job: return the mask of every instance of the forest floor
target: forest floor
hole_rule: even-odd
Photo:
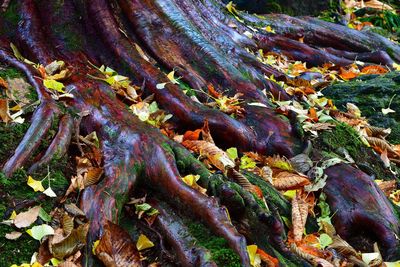
[[[292,84],[278,82],[289,94],[300,96],[301,102],[271,99],[272,104],[283,116],[293,110],[297,115],[299,132],[310,137],[314,147],[328,154],[330,159],[335,159],[339,162],[356,162],[366,172],[372,176],[396,208],[400,209],[399,169],[400,141],[400,94],[396,91],[400,86],[400,65],[386,66],[376,65],[362,66],[359,61],[346,67],[340,67],[328,63],[321,67],[309,67],[305,63],[291,60],[283,55],[259,51],[258,60],[273,66],[289,76],[302,78],[303,84]],[[0,213],[2,222],[0,226],[0,267],[17,266],[42,266],[36,262],[42,238],[48,234],[49,229],[33,228],[48,224],[53,234],[56,226],[50,218],[69,221],[69,217],[60,213],[61,207],[68,206],[76,215],[80,212],[78,208],[79,191],[102,175],[101,166],[86,162],[101,161],[96,154],[98,143],[96,135],[74,137],[69,153],[30,173],[22,167],[10,179],[0,172]],[[37,96],[22,73],[8,66],[0,65],[0,165],[10,157],[28,129],[34,109],[39,103]],[[233,147],[223,152],[233,164],[243,171],[260,175],[283,195],[287,203],[296,201],[296,190],[310,185],[308,178],[298,172],[298,162],[279,157],[266,157],[253,153],[238,155],[237,149]],[[206,125],[201,129],[180,134],[174,132],[169,124],[170,115],[164,111],[151,99],[142,99],[129,107],[140,119],[158,128],[170,138],[181,143],[198,155],[199,150],[190,142],[211,140],[212,135]],[[378,32],[396,41],[400,35],[400,17],[390,10],[381,10],[372,14],[363,13],[362,8],[352,7],[347,23],[350,27]],[[226,266],[237,266],[237,258],[223,239],[215,237],[201,223],[189,222],[192,232],[206,248],[211,251],[216,262]],[[158,237],[154,232],[130,226],[130,232],[133,240],[139,240],[137,244],[146,263],[156,263],[159,256],[156,250]],[[322,258],[327,257],[326,249],[334,243],[327,230],[316,235],[308,231],[304,241],[304,251]],[[311,189],[307,199],[312,214],[321,227],[329,225],[334,212],[330,210],[323,198],[315,199]],[[230,98],[215,92],[213,107],[222,110],[230,110],[234,116],[240,116],[240,98]],[[155,216],[140,198],[140,191],[127,209],[127,213],[137,213],[150,220]],[[355,247],[366,264],[381,257],[372,244],[368,247]],[[119,82],[127,82],[127,78],[119,75],[110,69],[100,68],[101,80],[120,78]],[[30,159],[30,163],[34,163],[39,154],[49,145],[57,130],[54,126],[48,133],[37,154]],[[75,252],[64,259],[73,262],[80,256],[78,240],[73,244],[67,244],[61,250],[71,249]],[[204,153],[201,158],[213,172],[220,168],[211,155]],[[182,177],[186,183],[202,192],[206,190],[197,184],[195,174]],[[190,94],[191,89],[172,72],[167,75],[173,83],[177,83]],[[263,185],[252,185],[252,191],[258,201],[263,202]],[[50,265],[57,266],[61,260],[50,254],[48,261]],[[282,216],[287,227],[291,228],[299,223]],[[249,247],[249,253],[262,258],[262,251]],[[323,14],[325,20],[334,20],[329,12]],[[295,239],[292,230],[289,235],[289,243]],[[127,92],[123,92],[126,98],[133,97]],[[291,180],[278,180],[287,175]],[[15,220],[19,220],[20,227],[16,226]],[[276,81],[272,75],[269,80]],[[62,250],[63,257],[68,254]],[[83,154],[79,153],[83,146]],[[380,158],[378,165],[376,158]]]

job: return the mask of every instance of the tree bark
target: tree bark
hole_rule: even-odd
[[[290,98],[279,85],[263,78],[272,74],[278,79],[288,81],[288,77],[269,66],[261,63],[245,49],[280,52],[314,66],[329,62],[345,66],[361,55],[367,63],[389,64],[400,59],[400,47],[378,35],[363,33],[310,18],[294,18],[283,15],[271,15],[261,18],[243,13],[238,14],[239,18],[248,23],[241,23],[228,13],[221,2],[216,0],[155,0],[109,1],[103,0],[81,1],[64,0],[62,4],[45,1],[22,0],[18,3],[19,21],[15,28],[6,29],[0,40],[0,61],[22,70],[39,95],[41,102],[32,119],[32,124],[14,154],[2,168],[8,177],[26,162],[39,145],[53,118],[62,116],[58,132],[45,154],[31,169],[47,163],[57,150],[66,153],[72,134],[74,116],[84,113],[80,126],[84,133],[96,132],[100,140],[105,176],[102,181],[84,190],[80,204],[91,223],[88,240],[89,245],[100,236],[107,221],[118,223],[121,212],[131,193],[140,183],[154,191],[175,210],[190,209],[194,218],[201,221],[217,235],[224,238],[240,258],[242,266],[250,266],[246,245],[246,240],[254,243],[289,266],[309,265],[306,261],[293,254],[285,244],[286,232],[278,213],[289,214],[290,205],[266,182],[255,176],[248,178],[265,191],[268,205],[275,207],[270,210],[259,204],[253,195],[222,175],[212,175],[190,152],[132,114],[107,84],[88,78],[95,70],[87,64],[88,60],[99,65],[106,64],[127,75],[138,85],[144,84],[145,95],[153,94],[158,104],[172,115],[180,131],[198,129],[207,121],[217,145],[222,148],[237,147],[240,152],[253,151],[265,155],[277,154],[290,158],[300,153],[306,146],[306,141],[297,134],[293,119],[283,118],[276,113],[263,89],[280,99]],[[380,226],[369,230],[372,238],[385,248],[383,254],[386,260],[399,259],[398,218],[386,197],[370,177],[354,166],[342,164],[327,169],[328,181],[326,189],[329,204],[335,208],[339,235],[345,237],[353,235],[353,228],[368,229],[371,225]],[[73,73],[64,83],[74,98],[61,104],[53,99],[38,77],[37,70],[15,58],[7,45],[11,41],[19,45],[24,56],[45,66],[54,60],[64,60]],[[198,247],[189,252],[191,237],[174,235],[178,228],[185,231],[185,225],[177,219],[177,228],[169,228],[175,215],[161,205],[157,224],[165,238],[177,251],[177,260],[183,265],[215,266],[213,262],[207,260],[207,251]],[[213,85],[216,91],[231,96],[240,93],[245,116],[234,118],[220,111],[207,107],[207,97],[198,96],[202,103],[195,102],[183,92],[179,86],[172,84],[159,67],[177,72],[190,87],[210,95],[209,84]],[[186,170],[201,176],[200,182],[211,194],[206,196],[186,185],[181,178]],[[243,212],[230,220],[223,206],[234,212],[241,206]],[[246,31],[252,31],[249,26],[260,27],[251,39],[242,34]],[[151,59],[147,61],[134,46],[138,43],[148,54]],[[239,221],[249,221],[244,231],[238,232]],[[260,30],[269,24],[275,29],[276,34]],[[71,35],[80,41],[71,46]],[[163,89],[156,89],[159,83],[167,83]],[[91,256],[91,248],[87,245],[86,254]],[[356,207],[357,212],[349,212],[350,207]],[[0,19],[0,23],[7,24],[6,19]],[[228,196],[237,196],[233,202]],[[90,266],[91,260],[89,256],[86,264]],[[349,192],[340,189],[354,190]]]

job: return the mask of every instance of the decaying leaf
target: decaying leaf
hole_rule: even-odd
[[[276,168],[287,171],[291,172],[294,171],[294,170],[289,160],[285,157],[283,157],[279,155],[274,155],[274,156],[266,158],[266,163],[272,168]]]
[[[194,152],[200,154],[200,156],[205,157],[218,169],[224,171],[229,168],[234,168],[235,166],[234,162],[230,159],[226,152],[220,149],[215,145],[209,142],[199,140],[195,141],[191,140],[187,140],[182,143],[185,147]]]
[[[8,100],[9,99],[0,98],[0,120],[1,118],[2,122],[7,123],[11,121],[12,121],[12,119],[9,113]]]
[[[329,245],[329,247],[334,249],[344,256],[353,256],[357,257],[358,255],[357,251],[349,244],[339,236],[338,237],[337,235],[333,237],[333,243]]]
[[[390,153],[396,154],[396,151],[394,151],[390,144],[385,140],[380,138],[374,137],[367,137],[369,136],[365,137],[365,138],[371,146],[372,146],[376,149],[381,150],[379,151],[383,151],[385,150]]]
[[[299,193],[297,193],[295,197],[292,200],[292,220],[293,230],[294,240],[297,241],[301,241],[304,231],[306,222],[308,215],[308,206],[307,202],[303,199]]]
[[[115,267],[136,266],[140,266],[140,257],[137,249],[135,244],[130,237],[129,234],[117,225],[111,222],[107,221],[104,227],[103,235],[102,235],[99,243],[95,250],[97,256],[103,263],[107,267]]]
[[[14,220],[14,225],[18,228],[22,228],[30,226],[30,225],[36,221],[40,211],[41,207],[40,206],[36,206],[32,208],[25,212],[22,212],[17,215],[16,216]]]
[[[365,129],[368,136],[371,137],[376,137],[381,138],[381,139],[386,137],[391,133],[391,129],[389,128],[383,128],[369,125],[364,128]]]
[[[56,243],[52,242],[54,240],[50,240],[49,247],[51,253],[55,257],[59,259],[63,259],[68,256],[72,255],[85,246],[86,242],[86,238],[89,228],[89,223],[81,225],[77,228],[72,230],[70,234],[67,237]]]
[[[294,157],[290,158],[290,160],[289,160],[293,168],[298,172],[302,173],[306,173],[313,165],[313,163],[309,156],[306,154],[299,154]]]
[[[273,178],[273,186],[279,190],[289,190],[302,188],[304,186],[310,184],[310,182],[306,176],[300,175],[295,173],[291,173],[286,171],[283,171],[279,173],[274,177]]]

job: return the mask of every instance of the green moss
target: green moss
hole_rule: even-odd
[[[326,131],[321,134],[321,138],[324,144],[327,146],[328,150],[335,151],[339,148],[345,148],[350,154],[353,158],[357,158],[363,144],[360,138],[358,133],[350,126],[344,123],[340,123],[330,132]]]
[[[24,123],[20,124],[16,124],[16,123],[5,125],[7,124],[1,123],[0,126],[0,162],[4,162],[10,155],[11,152],[14,151],[20,141],[29,127],[29,123]]]
[[[8,35],[10,34],[9,30],[11,29],[15,29],[16,28],[21,17],[20,16],[18,12],[18,2],[20,2],[16,0],[12,0],[9,5],[7,9],[4,13],[1,14],[4,23],[4,27],[0,27],[0,34],[3,35]]]
[[[4,79],[8,79],[7,78],[11,79],[15,78],[24,77],[23,73],[16,69],[17,68],[7,67],[8,68],[4,67],[4,68],[0,66],[0,77]]]
[[[210,251],[212,255],[212,259],[215,261],[218,266],[231,267],[237,267],[241,266],[239,256],[228,246],[228,242],[223,238],[214,236],[203,224],[199,223],[190,223],[187,225],[191,235],[197,239],[200,245],[204,246],[206,248]]]

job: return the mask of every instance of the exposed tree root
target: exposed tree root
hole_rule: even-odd
[[[271,25],[279,35],[275,36],[268,33],[255,33],[252,40],[242,35],[249,27],[240,23],[226,13],[218,1],[211,0],[193,1],[174,0],[118,1],[132,28],[125,33],[114,13],[109,1],[95,0],[83,3],[83,16],[92,20],[85,25],[90,32],[95,31],[101,42],[90,36],[79,36],[88,43],[99,43],[98,52],[82,47],[79,58],[61,42],[57,42],[57,47],[46,41],[45,32],[54,40],[62,39],[44,24],[58,25],[54,17],[43,23],[33,0],[23,0],[20,5],[21,21],[18,28],[16,40],[23,49],[25,55],[44,65],[56,60],[64,60],[73,73],[65,82],[66,88],[75,97],[65,103],[67,111],[62,115],[59,129],[50,146],[38,162],[31,166],[32,170],[50,161],[53,157],[65,153],[72,135],[73,123],[72,115],[84,112],[80,126],[84,133],[97,132],[103,157],[104,177],[100,182],[85,189],[79,203],[90,221],[88,244],[92,244],[103,232],[107,221],[118,223],[122,208],[135,188],[141,184],[148,186],[173,207],[191,210],[193,217],[204,222],[215,234],[226,239],[229,245],[239,256],[243,266],[250,266],[245,238],[289,265],[299,266],[308,264],[290,251],[284,244],[286,233],[279,214],[290,216],[290,205],[270,184],[253,175],[248,175],[254,184],[259,184],[266,197],[269,208],[259,203],[254,195],[219,174],[212,174],[182,146],[170,140],[158,130],[144,123],[126,109],[109,85],[86,77],[92,71],[84,61],[94,55],[103,60],[102,54],[113,55],[116,60],[109,60],[116,68],[130,75],[137,84],[145,84],[145,92],[154,94],[158,103],[175,117],[182,130],[200,128],[206,119],[218,145],[222,147],[236,146],[240,151],[254,151],[264,154],[278,154],[291,157],[299,153],[305,143],[296,134],[290,122],[281,118],[270,106],[268,98],[261,90],[265,88],[277,98],[288,99],[288,95],[276,84],[264,79],[264,74],[288,79],[267,65],[263,65],[244,48],[274,50],[305,61],[312,65],[320,65],[329,61],[345,66],[361,56],[368,62],[387,64],[400,59],[399,47],[382,38],[366,33],[360,33],[307,18],[300,19],[271,14],[263,20],[247,14],[240,14],[244,19],[253,24]],[[386,259],[398,259],[398,241],[395,237],[399,230],[399,222],[388,200],[366,174],[348,165],[342,164],[327,169],[328,181],[325,189],[329,202],[336,214],[335,220],[338,231],[345,239],[356,226],[376,226],[372,239],[381,242]],[[10,64],[23,71],[40,96],[41,104],[33,116],[31,126],[16,151],[2,169],[8,177],[26,162],[50,127],[53,118],[63,113],[43,86],[36,70],[14,58],[5,41],[0,41],[0,61]],[[169,70],[176,69],[193,88],[206,91],[210,82],[221,93],[227,90],[229,97],[241,92],[245,114],[242,118],[235,118],[192,100],[158,68],[143,58],[134,44],[138,39],[156,61]],[[209,258],[206,250],[191,246],[192,238],[179,233],[186,230],[182,222],[175,222],[175,226],[170,225],[175,219],[174,214],[160,204],[154,203],[160,212],[156,223],[170,244],[175,248],[178,259],[184,265],[216,266]],[[206,188],[209,196],[204,195],[184,183],[180,177],[188,173],[200,174],[199,184]],[[91,265],[91,247],[86,247],[86,264]],[[343,58],[337,50],[348,50]],[[167,83],[163,89],[156,88],[159,83]],[[308,228],[315,226],[315,221],[309,220]],[[233,218],[231,222],[224,206],[228,209]],[[238,24],[235,29],[228,27],[230,23]],[[376,43],[363,40],[370,36]],[[320,46],[324,46],[330,53],[324,53]],[[69,8],[73,6],[70,1],[64,1]],[[392,49],[390,56],[384,50]],[[297,40],[304,37],[304,44]],[[207,98],[198,98],[207,103]],[[46,7],[52,4],[40,3]]]

